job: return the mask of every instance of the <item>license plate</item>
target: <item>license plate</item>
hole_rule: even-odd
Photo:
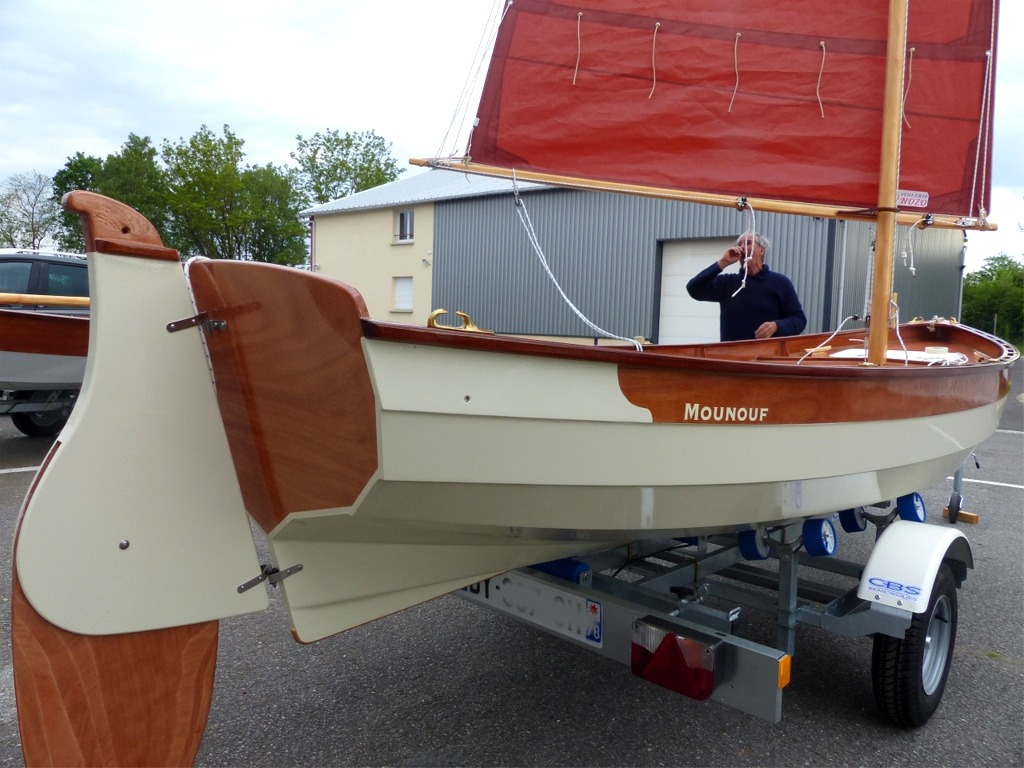
[[[565,636],[597,648],[603,646],[603,610],[600,602],[580,596],[516,572],[510,572],[471,585],[463,590],[466,597],[559,635]]]

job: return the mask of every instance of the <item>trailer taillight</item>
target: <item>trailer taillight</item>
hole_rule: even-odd
[[[717,675],[723,661],[719,656],[723,641],[719,638],[648,616],[633,621],[631,656],[631,669],[634,674],[647,680],[697,700],[708,699],[715,690]]]

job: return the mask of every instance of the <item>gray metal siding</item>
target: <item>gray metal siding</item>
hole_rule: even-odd
[[[957,317],[960,311],[964,234],[958,230],[910,230],[900,227],[893,273],[893,291],[897,294],[901,321],[906,321],[918,316],[930,318],[936,315],[943,317]],[[864,316],[871,246],[874,235],[872,225],[855,222],[838,222],[836,239],[836,267],[834,271],[833,290],[836,298],[832,321],[834,327],[846,317],[852,315]],[[910,272],[911,244],[915,273]],[[913,237],[910,245],[906,240],[908,233]],[[903,260],[904,249],[907,253],[907,265]]]
[[[521,196],[549,266],[571,301],[596,325],[619,336],[652,338],[657,325],[660,254],[663,241],[736,236],[750,226],[750,216],[735,209],[600,192],[560,189],[523,192]],[[579,337],[597,337],[567,306],[545,273],[519,219],[512,194],[436,202],[432,287],[434,307],[468,312],[480,327],[506,333]],[[808,319],[807,332],[833,329],[839,318],[862,313],[868,225],[777,214],[755,213],[756,227],[772,240],[768,266],[787,275],[794,283]],[[951,292],[948,273],[959,268],[959,250],[948,232],[918,232],[914,245],[919,276],[905,286],[902,274],[895,279],[905,320],[913,314],[954,314],[959,301],[959,272]],[[844,242],[847,248],[845,265],[840,261]],[[921,310],[931,304],[944,310]]]

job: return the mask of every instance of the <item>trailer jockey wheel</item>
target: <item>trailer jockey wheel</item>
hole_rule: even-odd
[[[948,519],[951,524],[956,524],[960,510],[963,503],[963,496],[954,491],[949,500],[947,508],[948,510]]]
[[[882,713],[896,724],[916,727],[924,724],[936,710],[942,698],[954,650],[957,622],[957,596],[953,573],[945,561],[938,570],[927,611],[914,615],[910,626],[901,639],[877,633],[874,637],[872,660],[872,676],[875,701]]]
[[[837,540],[835,529],[830,521],[822,518],[804,520],[802,528],[802,536],[806,553],[812,556],[831,556],[836,552]]]

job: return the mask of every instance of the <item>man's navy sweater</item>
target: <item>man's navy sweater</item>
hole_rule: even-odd
[[[775,336],[799,335],[806,327],[806,318],[793,284],[786,276],[770,271],[766,265],[756,274],[748,277],[744,289],[734,296],[742,281],[742,273],[723,273],[716,261],[691,279],[686,286],[691,297],[701,301],[712,301],[720,303],[720,337],[722,341],[753,339],[757,329],[763,322],[774,321],[779,326]]]

